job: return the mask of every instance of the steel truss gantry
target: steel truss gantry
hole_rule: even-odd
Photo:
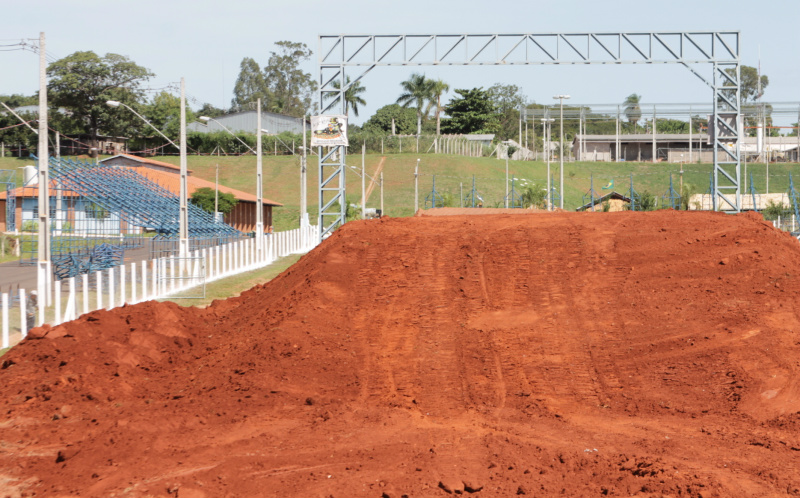
[[[694,32],[670,31],[666,32],[467,34],[341,34],[319,35],[318,40],[320,110],[323,115],[338,105],[344,115],[346,110],[344,92],[378,66],[560,65],[591,64],[681,64],[711,88],[713,109],[711,137],[713,141],[715,182],[714,209],[740,211],[740,150],[741,128],[740,31],[702,31]],[[345,222],[345,147],[339,146],[324,155],[319,153],[320,238]],[[712,65],[712,75],[703,75],[697,65]],[[333,210],[339,200],[339,209]]]

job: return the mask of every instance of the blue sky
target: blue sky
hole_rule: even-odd
[[[175,0],[99,1],[38,0],[13,3],[13,21],[5,20],[0,39],[37,38],[40,31],[46,32],[48,53],[59,58],[80,50],[122,54],[157,73],[148,86],[159,87],[186,77],[187,92],[196,99],[218,106],[229,106],[241,59],[251,57],[263,65],[279,40],[304,42],[316,52],[318,33],[404,34],[441,33],[576,32],[740,30],[742,34],[742,64],[757,66],[760,46],[762,72],[771,79],[763,100],[781,102],[800,100],[800,0],[777,0],[766,3],[738,0],[672,0],[668,2],[617,0],[552,0],[547,2],[510,0],[408,0],[393,3],[377,0],[317,1]],[[416,71],[447,81],[453,88],[487,87],[497,83],[520,85],[529,100],[549,104],[556,93],[571,94],[573,104],[618,104],[630,93],[642,94],[642,102],[710,102],[710,90],[684,68],[676,65],[656,66],[562,66],[378,68],[363,79],[367,104],[355,120],[358,124],[380,107],[397,100],[400,82]],[[35,92],[38,82],[38,56],[28,52],[0,52],[0,94]],[[316,53],[304,68],[317,79]]]

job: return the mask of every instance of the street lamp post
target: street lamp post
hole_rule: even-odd
[[[180,195],[179,222],[179,257],[183,258],[188,257],[189,251],[188,229],[187,178],[188,174],[187,169],[185,101],[185,80],[181,77],[181,89],[180,104],[181,108],[180,137],[180,146],[176,144],[145,118],[129,106],[121,102],[110,100],[105,103],[109,106],[116,108],[116,107],[123,106],[138,117],[152,128],[162,137],[179,150],[180,156]]]
[[[560,153],[560,208],[563,209],[564,205],[564,162],[563,158],[564,152],[563,115],[563,100],[571,97],[568,95],[559,94],[553,97],[554,99],[558,99],[560,103],[560,143],[559,141]]]
[[[257,145],[255,150],[220,122],[213,118],[206,116],[202,116],[197,119],[206,123],[213,121],[230,134],[246,147],[249,151],[256,155],[257,161],[257,170],[256,193],[257,198],[256,207],[256,250],[260,259],[263,259],[264,241],[263,196],[263,179],[262,134],[269,131],[262,128],[261,103],[260,97],[257,101]]]
[[[550,148],[549,144],[550,136],[550,126],[554,119],[552,118],[543,118],[541,120],[543,124],[543,134],[546,138],[546,142],[542,144],[546,147],[547,167],[547,194],[546,196],[547,210],[552,212],[551,183],[550,154]]]

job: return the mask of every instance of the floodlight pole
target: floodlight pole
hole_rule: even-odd
[[[40,63],[39,68],[39,108],[38,131],[38,199],[39,219],[37,247],[38,252],[37,261],[38,325],[44,324],[46,306],[50,304],[51,298],[51,250],[49,208],[49,174],[47,98],[45,33],[40,31],[39,48]]]
[[[541,120],[543,124],[543,134],[546,134],[546,141],[542,144],[546,147],[547,169],[547,192],[546,196],[547,210],[552,211],[551,180],[550,157],[550,149],[549,145],[550,139],[550,124],[555,120],[551,118],[543,118]]]
[[[570,95],[562,95],[553,96],[554,99],[558,99],[560,103],[560,155],[559,153],[560,161],[560,208],[563,209],[564,205],[564,144],[563,121],[563,99],[570,99]]]
[[[259,97],[257,100],[257,145],[256,150],[257,162],[257,174],[256,191],[257,195],[256,210],[256,249],[258,257],[258,261],[262,261],[263,253],[264,231],[263,208],[263,171],[262,148],[262,123],[261,100]]]
[[[188,224],[188,214],[187,197],[188,193],[187,180],[187,155],[186,132],[186,114],[185,91],[185,79],[181,76],[181,87],[180,104],[181,108],[180,115],[180,205],[179,232],[179,255],[182,259],[188,257],[189,251]]]
[[[418,157],[417,162],[415,169],[414,179],[415,183],[415,206],[414,210],[415,214],[419,209],[418,204],[418,188],[419,168],[420,160]]]
[[[303,120],[303,152],[301,158],[301,178],[300,215],[301,219],[300,222],[302,228],[308,225],[307,203],[307,148],[306,116],[304,113]]]

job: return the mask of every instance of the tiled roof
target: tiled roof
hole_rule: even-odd
[[[141,163],[155,165],[161,167],[168,168],[176,171],[180,171],[180,167],[172,164],[151,159],[122,153],[99,161],[101,163],[105,163],[113,160],[118,157],[122,157],[136,161]],[[190,175],[193,170],[187,170]]]

